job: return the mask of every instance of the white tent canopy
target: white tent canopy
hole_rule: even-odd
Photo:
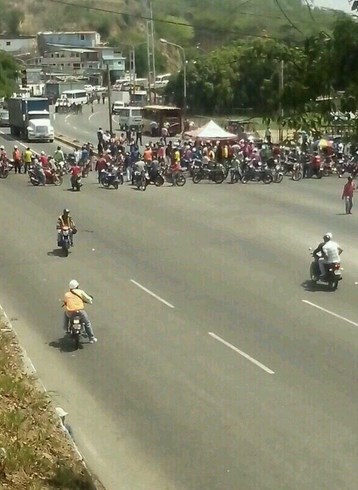
[[[194,130],[185,132],[185,136],[193,139],[197,138],[203,140],[228,140],[237,139],[237,135],[226,131],[217,124],[212,120],[200,128]]]

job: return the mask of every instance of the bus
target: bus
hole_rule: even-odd
[[[182,109],[172,106],[150,105],[142,107],[143,131],[144,134],[149,134],[152,136],[160,136],[162,127],[166,126],[170,137],[181,133],[183,128],[182,113]]]
[[[115,112],[118,116],[118,123],[120,130],[124,130],[128,128],[135,130],[139,129],[142,125],[142,121],[141,108],[137,107],[128,106],[126,107],[120,108]]]
[[[160,89],[161,88],[165,88],[169,81],[172,75],[169,73],[165,74],[156,76],[155,83],[155,87]]]
[[[87,93],[85,89],[78,89],[74,90],[71,90],[63,91],[61,95],[61,99],[67,99],[70,105],[74,103],[75,104],[85,104],[88,102],[88,98]]]

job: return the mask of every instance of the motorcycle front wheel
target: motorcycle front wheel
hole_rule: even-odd
[[[329,288],[334,291],[335,290],[338,288],[338,280],[333,280],[335,281],[330,281],[329,284]]]
[[[318,277],[316,271],[316,267],[315,263],[311,263],[310,270],[310,275],[311,281],[316,282],[318,281]]]
[[[283,175],[284,174],[280,173],[276,175],[274,182],[277,183],[281,183],[283,179]]]
[[[292,175],[292,180],[294,181],[298,181],[302,179],[303,175],[301,171],[294,171]]]
[[[2,179],[6,179],[8,177],[9,173],[10,172],[6,169],[7,170],[3,170],[0,174],[0,178]]]
[[[180,187],[184,186],[186,182],[186,179],[184,175],[180,174],[176,177],[176,185]]]
[[[118,189],[119,186],[117,182],[116,181],[113,185],[114,189]]]
[[[56,176],[54,179],[54,185],[57,186],[61,186],[63,182],[63,177],[61,176]]]

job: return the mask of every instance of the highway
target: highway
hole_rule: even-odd
[[[80,450],[108,490],[300,490],[304,489],[351,490],[357,487],[358,427],[357,407],[358,357],[358,267],[357,234],[358,208],[349,216],[343,215],[341,192],[344,181],[334,177],[296,182],[285,178],[282,184],[217,185],[210,183],[173,188],[167,185],[140,192],[125,184],[116,191],[100,188],[91,173],[80,193],[69,192],[67,179],[62,187],[37,188],[28,184],[25,175],[11,175],[0,183],[1,257],[0,298],[47,389],[66,411]],[[63,338],[60,299],[72,277],[96,299],[88,310],[99,342],[75,353]],[[315,246],[326,231],[331,231],[343,249],[344,278],[336,292],[330,292],[323,286],[313,289],[307,284],[310,260],[308,246]],[[103,108],[97,118],[86,112],[81,116],[56,116],[55,127],[59,133],[95,143],[95,129],[107,126]],[[70,208],[79,230],[69,258],[62,258],[56,249],[56,219],[64,207]],[[34,144],[35,150],[53,151],[56,145]],[[13,143],[6,135],[4,143],[9,151]]]

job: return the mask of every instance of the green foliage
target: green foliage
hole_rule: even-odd
[[[18,66],[14,58],[6,53],[0,51],[0,97],[9,97],[15,90],[16,86],[16,82],[18,75]]]

